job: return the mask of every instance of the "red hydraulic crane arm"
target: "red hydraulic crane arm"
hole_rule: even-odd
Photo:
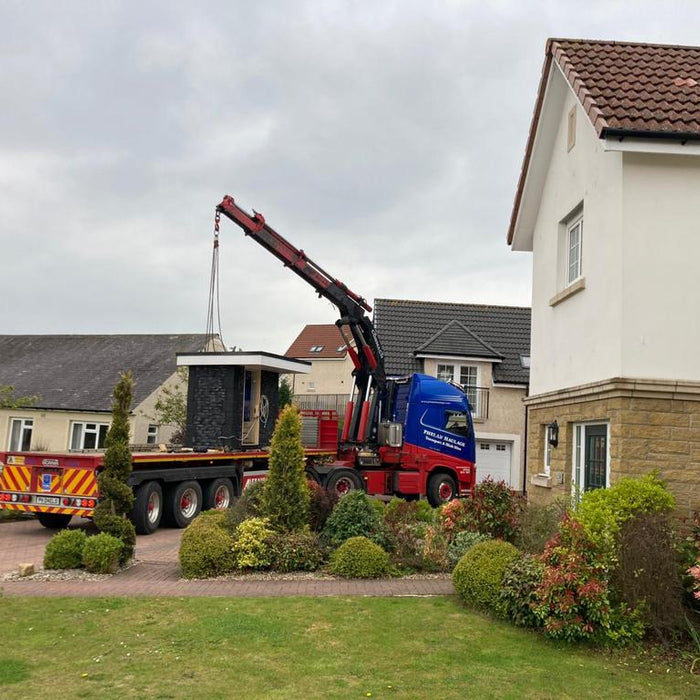
[[[365,299],[351,291],[343,282],[334,278],[308,257],[303,250],[298,249],[268,225],[261,213],[255,212],[252,216],[236,204],[232,197],[226,195],[216,209],[242,228],[246,234],[254,238],[258,243],[275,256],[299,276],[313,286],[319,295],[328,299],[337,306],[343,315],[357,316],[357,311],[352,306],[356,306],[368,312],[373,311]]]

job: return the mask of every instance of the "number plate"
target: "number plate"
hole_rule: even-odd
[[[56,497],[40,496],[36,496],[35,500],[36,504],[40,505],[59,506],[60,504],[60,498]]]

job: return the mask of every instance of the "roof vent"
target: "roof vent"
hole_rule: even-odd
[[[683,86],[694,87],[698,85],[698,82],[692,78],[688,77],[689,78],[682,78],[678,77],[673,80],[673,82],[676,86],[681,87]]]

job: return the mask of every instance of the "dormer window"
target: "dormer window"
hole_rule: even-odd
[[[325,346],[323,345],[315,345],[310,347],[310,352],[314,353],[318,353],[322,352]]]

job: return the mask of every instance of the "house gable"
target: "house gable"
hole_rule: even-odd
[[[504,357],[458,321],[452,320],[424,343],[415,349],[414,353],[417,357],[430,356],[456,356],[472,358],[487,359],[500,362]]]

